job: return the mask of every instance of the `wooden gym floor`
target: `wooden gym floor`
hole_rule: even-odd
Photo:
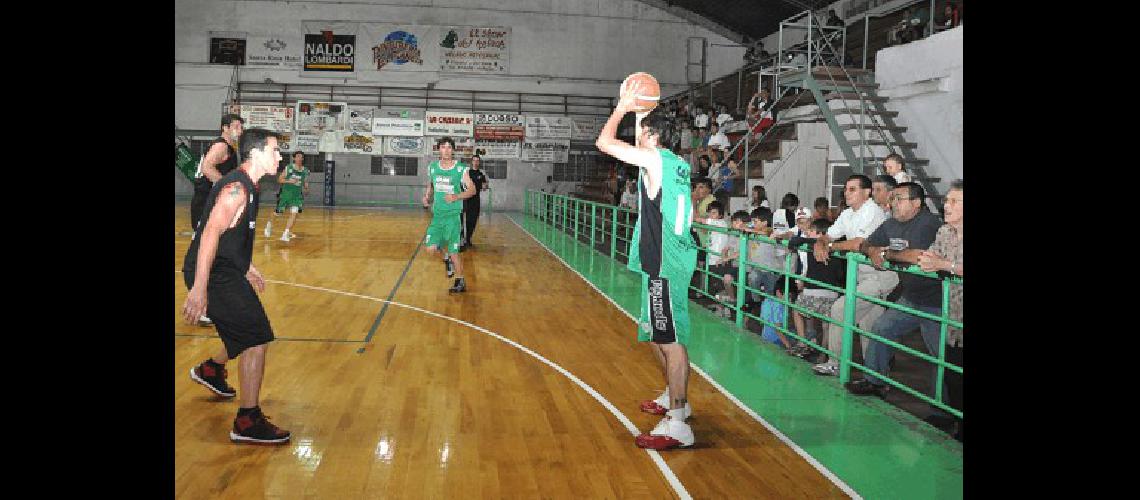
[[[294,433],[290,444],[278,446],[236,445],[227,439],[238,401],[221,399],[190,380],[187,372],[221,346],[213,329],[186,325],[179,315],[187,293],[179,271],[189,242],[188,207],[176,204],[174,278],[176,494],[179,498],[555,498],[573,497],[838,498],[849,495],[695,372],[690,381],[695,448],[650,453],[635,446],[631,426],[639,432],[650,429],[660,417],[639,412],[638,401],[655,397],[664,386],[659,366],[647,346],[637,344],[631,320],[503,214],[484,214],[475,233],[476,248],[461,254],[469,289],[464,295],[448,295],[443,263],[419,249],[431,214],[415,209],[306,209],[293,229],[300,236],[287,244],[278,240],[286,218],[275,219],[272,239],[260,233],[273,208],[262,204],[253,261],[269,282],[261,298],[278,339],[269,348],[260,405],[276,424]],[[238,364],[231,361],[229,382],[238,388]]]

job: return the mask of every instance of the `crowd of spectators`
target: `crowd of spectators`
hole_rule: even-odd
[[[744,294],[744,311],[757,315],[763,321],[749,322],[762,339],[783,347],[787,353],[810,362],[812,371],[821,376],[838,375],[846,304],[842,291],[846,282],[846,261],[835,257],[834,252],[863,253],[871,262],[856,266],[856,290],[863,295],[934,315],[941,314],[941,280],[897,270],[914,264],[924,271],[962,276],[962,181],[956,181],[945,200],[945,222],[926,208],[926,193],[921,185],[911,181],[897,182],[897,175],[904,172],[901,161],[895,175],[883,174],[873,178],[860,174],[851,175],[844,184],[843,209],[836,215],[823,197],[815,199],[812,208],[802,207],[795,193],[785,193],[776,212],[771,211],[764,187],[754,186],[747,205],[752,211],[738,210],[726,221],[727,208],[712,195],[712,181],[700,178],[693,189],[694,220],[723,230],[694,229],[695,237],[708,252],[706,264],[703,254],[697,264],[712,274],[696,273],[693,286],[700,290],[707,279],[705,294],[690,294],[722,316],[733,317],[741,262],[748,262],[745,273],[750,291]],[[960,366],[963,351],[961,329],[949,328],[945,346],[939,346],[939,323],[858,298],[855,302],[855,326],[897,343],[918,329],[928,354],[937,358],[941,349],[945,359]],[[866,367],[889,376],[895,349],[857,333],[856,342]],[[886,397],[892,387],[869,373],[845,385],[851,394]],[[955,409],[962,409],[961,376],[951,370],[944,371],[943,401]],[[933,406],[927,421],[961,439],[964,433],[962,421]],[[962,320],[962,286],[950,285],[950,319]],[[834,353],[832,357],[774,327],[787,321],[792,332]],[[739,237],[746,233],[768,236],[778,244],[751,239],[741,256]],[[789,267],[793,273],[809,278],[804,280],[786,276],[783,271]],[[811,313],[785,306],[787,301]],[[780,243],[785,240],[793,249],[789,250]]]

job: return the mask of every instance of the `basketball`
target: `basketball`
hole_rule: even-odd
[[[634,112],[648,112],[653,110],[658,104],[660,97],[660,88],[656,79],[650,74],[643,72],[638,72],[630,75],[623,81],[618,95],[625,97],[626,90],[633,82],[637,82],[640,86],[639,93],[636,97]]]

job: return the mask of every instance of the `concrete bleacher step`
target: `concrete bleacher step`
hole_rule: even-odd
[[[834,108],[830,110],[835,114],[844,114],[857,115],[862,114],[886,116],[893,118],[899,117],[899,112],[895,111],[881,111],[870,109],[865,111],[860,109],[844,108]]]
[[[831,92],[824,95],[825,100],[843,100],[860,102],[860,100],[870,102],[884,103],[889,101],[889,98],[869,95],[851,92]]]
[[[880,129],[887,131],[901,133],[906,131],[909,127],[901,126],[881,126],[876,127],[870,124],[863,125],[855,124],[847,124],[839,126],[840,129],[845,131],[850,130],[858,130],[861,128],[871,130],[876,130]]]
[[[867,140],[862,142],[869,146],[892,146],[909,149],[913,149],[918,147],[918,144],[913,142],[899,142],[897,141],[889,143],[882,140]],[[857,139],[849,141],[854,146],[860,143]]]

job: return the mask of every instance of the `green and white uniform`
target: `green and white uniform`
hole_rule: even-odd
[[[285,181],[291,181],[296,180],[301,182],[302,185],[287,184],[282,184],[277,202],[276,212],[281,214],[286,208],[293,207],[298,207],[298,212],[302,211],[303,203],[304,203],[302,186],[310,172],[306,167],[297,168],[292,162],[286,167],[285,176]]]
[[[690,233],[693,210],[690,193],[690,165],[667,149],[658,149],[662,162],[662,185],[655,198],[650,198],[646,188],[644,171],[639,175],[639,216],[634,232],[628,264],[628,268],[642,275],[642,304],[638,327],[638,340],[666,344],[675,342],[688,345],[690,329],[688,310],[688,287],[696,266],[697,248]]]
[[[449,253],[458,253],[461,242],[461,222],[460,218],[464,205],[462,199],[450,203],[444,200],[447,194],[461,194],[463,191],[462,178],[468,166],[457,159],[453,168],[447,169],[441,168],[438,160],[432,162],[429,166],[429,177],[432,183],[434,194],[432,206],[433,218],[428,228],[425,240],[425,246],[441,248]]]

